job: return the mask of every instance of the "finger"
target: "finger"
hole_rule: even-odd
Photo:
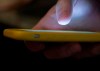
[[[28,49],[34,52],[37,52],[42,50],[46,47],[45,46],[43,42],[37,42],[29,41],[25,41],[25,43]],[[37,27],[39,26],[35,27],[34,26],[33,30],[39,30],[40,29],[41,31],[42,27],[41,26]]]
[[[26,44],[26,45],[29,50],[33,52],[37,52],[42,50],[46,47],[45,46],[42,42],[36,42],[28,41],[24,43]]]
[[[31,29],[36,30],[43,30],[48,28],[48,26],[51,27],[48,25],[51,25],[51,23],[50,23],[53,18],[54,20],[54,17],[51,17],[54,15],[55,11],[55,7],[52,7],[48,13],[39,21],[39,24],[38,22],[36,26]],[[44,43],[42,42],[36,42],[28,41],[27,40],[26,45],[29,49],[30,50],[35,52],[43,50],[45,47]],[[55,21],[52,21],[52,23],[55,23]],[[44,28],[44,26],[47,27],[47,28]],[[49,28],[49,29],[53,29],[51,28]]]
[[[25,43],[28,49],[34,52],[37,52],[42,50],[46,47],[45,46],[43,42],[37,42],[29,41],[25,41]],[[41,26],[37,27],[39,26],[32,28],[35,30],[43,29],[42,28]]]
[[[62,26],[58,24],[56,17],[56,10],[55,6],[51,8],[48,12],[39,22],[35,27],[32,28],[34,29],[38,29],[51,30],[72,30],[73,27],[69,26]]]
[[[57,19],[59,24],[64,25],[68,24],[71,20],[71,17],[73,8],[73,4],[72,0],[59,0],[56,6],[56,13]]]
[[[79,44],[77,43],[69,43],[71,44],[66,44],[56,47],[52,47],[44,52],[44,55],[49,59],[58,59],[68,57],[76,53],[81,51],[81,48]]]
[[[33,26],[33,29],[47,29],[49,27],[50,27],[49,30],[51,30],[53,26],[53,25],[57,23],[56,21],[55,12],[55,6],[53,6],[47,13],[37,24],[34,28]],[[46,26],[47,28],[45,28]]]
[[[75,58],[80,59],[85,58],[94,57],[100,55],[100,44],[95,44],[95,45],[88,47],[90,48],[86,50],[84,49],[85,50],[80,53],[76,54]]]
[[[100,43],[98,45],[97,43],[94,47],[94,49],[93,47],[91,51],[93,55],[100,55]]]

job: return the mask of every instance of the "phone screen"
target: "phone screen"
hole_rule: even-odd
[[[71,22],[67,25],[72,28],[74,29],[72,30],[82,30],[85,31],[83,30],[87,31],[89,30],[90,31],[100,31],[99,27],[100,29],[100,0],[78,0],[76,4],[73,9],[72,18]]]

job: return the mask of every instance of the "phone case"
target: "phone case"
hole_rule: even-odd
[[[25,29],[5,29],[4,32],[4,36],[9,37],[7,38],[11,38],[17,40],[33,41],[38,41],[53,42],[99,42],[100,40],[100,33],[99,32],[95,32],[81,31],[71,31],[61,30],[63,31],[59,30],[39,30]]]

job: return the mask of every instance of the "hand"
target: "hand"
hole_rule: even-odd
[[[100,12],[99,14],[93,6],[92,7],[90,1],[88,4],[87,0],[78,0],[77,4],[73,7],[72,4],[71,0],[59,0],[57,4],[58,5],[56,5],[49,10],[49,11],[40,21],[34,28],[33,26],[33,29],[40,30],[64,30],[68,31],[66,30],[87,31],[100,31],[100,22],[99,17],[100,19]],[[56,59],[68,57],[73,56],[71,57],[79,58],[95,56],[100,54],[100,43],[82,43],[76,42],[68,43],[70,42],[62,43],[53,43],[37,42],[27,42],[27,45],[29,49],[35,52],[39,52],[39,51],[43,50],[43,53],[47,58],[52,59]],[[64,23],[64,24],[62,23],[63,21]],[[56,8],[59,7],[58,9]]]

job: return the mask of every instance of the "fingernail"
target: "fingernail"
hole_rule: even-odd
[[[71,17],[67,18],[63,19],[64,18],[58,19],[58,23],[61,25],[66,25],[70,23],[71,19]]]
[[[60,25],[66,25],[70,23],[72,14],[72,6],[73,8],[71,0],[61,0],[57,3],[56,8],[56,14],[57,20]]]

